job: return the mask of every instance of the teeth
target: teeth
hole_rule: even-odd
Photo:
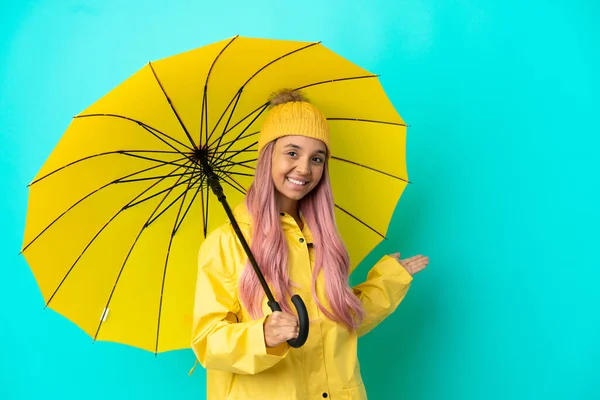
[[[305,185],[306,183],[306,182],[294,180],[294,179],[288,177],[287,179],[292,183],[296,184],[297,185]]]

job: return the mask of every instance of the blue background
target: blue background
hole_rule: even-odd
[[[44,302],[20,251],[29,183],[75,115],[148,62],[236,35],[309,41],[321,39],[326,46],[375,73],[382,74],[381,81],[402,116],[410,125],[407,144],[410,185],[401,198],[388,238],[358,269],[352,281],[363,279],[371,263],[385,252],[400,250],[405,257],[418,253],[430,255],[430,268],[418,275],[407,297],[393,316],[360,342],[360,358],[370,399],[600,399],[600,324],[598,204],[599,95],[599,6],[593,1],[394,0],[273,2],[261,1],[196,2],[126,1],[3,1],[0,7],[0,200],[1,236],[0,399],[58,398],[121,399],[204,398],[204,369],[186,375],[195,360],[190,350],[155,355],[125,346],[91,341],[83,332],[52,310],[43,308]]]

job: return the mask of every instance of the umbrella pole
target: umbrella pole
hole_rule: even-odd
[[[214,172],[208,161],[208,156],[206,151],[199,151],[198,158],[203,172],[212,191],[223,206],[236,234],[242,245],[268,299],[268,305],[273,312],[282,310],[279,304],[275,299],[268,285],[248,244],[243,235],[239,226],[227,201],[218,177]],[[300,296],[294,294],[291,299],[298,313],[299,319],[299,334],[297,338],[292,340],[288,340],[288,344],[293,347],[297,348],[302,346],[307,339],[309,328],[308,314],[304,303]]]

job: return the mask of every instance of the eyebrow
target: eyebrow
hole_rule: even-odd
[[[298,145],[291,143],[288,144],[283,147],[286,148],[290,147],[294,149],[301,150],[303,149]],[[315,153],[317,153],[321,154],[326,155],[326,152],[323,150],[318,149]]]

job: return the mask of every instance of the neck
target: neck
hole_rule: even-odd
[[[277,205],[280,212],[284,212],[292,216],[301,228],[302,228],[301,224],[301,220],[299,214],[299,205],[298,201],[287,198],[281,195],[277,195]]]
[[[283,196],[279,195],[277,198],[277,206],[280,212],[284,212],[296,218],[298,215],[298,201],[289,199]]]

